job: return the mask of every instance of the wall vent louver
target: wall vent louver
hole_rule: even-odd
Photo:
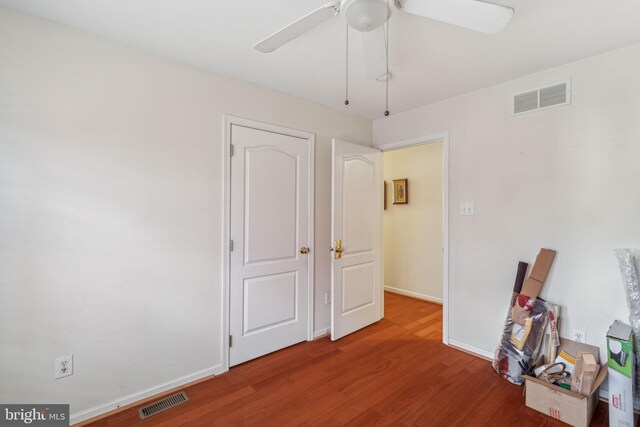
[[[139,409],[139,415],[141,419],[144,419],[152,416],[186,402],[188,398],[185,392],[181,392],[174,394],[155,402],[145,406]]]
[[[512,113],[514,115],[565,105],[570,104],[571,93],[569,80],[563,82],[549,86],[520,93],[513,96]]]
[[[530,111],[536,110],[539,108],[538,101],[538,90],[534,90],[536,91],[532,91],[520,94],[514,96],[514,114],[517,114]]]

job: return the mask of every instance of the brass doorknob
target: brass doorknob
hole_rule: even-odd
[[[342,245],[342,241],[340,240],[336,240],[335,243],[335,250],[334,248],[335,254],[335,259],[341,259],[343,251]]]
[[[307,247],[301,247],[300,249],[300,253],[303,254],[308,254],[310,251],[311,250]]]

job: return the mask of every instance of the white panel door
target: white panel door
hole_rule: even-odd
[[[382,319],[383,314],[382,259],[382,216],[383,204],[382,153],[375,149],[341,141],[333,140],[332,222],[332,311],[331,338],[335,340]],[[337,240],[341,242],[342,253],[338,254]]]
[[[231,136],[234,152],[231,162],[231,206],[230,237],[233,242],[233,249],[230,253],[230,314],[229,323],[232,342],[230,349],[230,367],[307,339],[308,317],[308,283],[309,255],[304,252],[309,243],[309,216],[310,144],[308,139],[232,124]]]

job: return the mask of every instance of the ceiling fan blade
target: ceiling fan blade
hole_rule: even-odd
[[[510,21],[514,13],[514,9],[509,7],[478,0],[395,0],[396,7],[401,10],[407,13],[420,16],[458,26],[485,33],[492,34],[499,33]]]
[[[386,75],[386,39],[384,26],[380,26],[374,30],[360,33],[362,39],[363,51],[366,75],[367,79],[377,79]]]
[[[272,52],[276,49],[291,41],[325,21],[335,16],[339,12],[340,2],[331,2],[317,9],[288,25],[257,43],[253,47],[260,52],[267,53]]]

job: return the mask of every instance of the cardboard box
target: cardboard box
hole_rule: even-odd
[[[551,268],[551,266],[556,256],[556,252],[552,250],[542,248],[537,257],[529,277],[539,282],[544,283]]]
[[[588,396],[599,372],[600,366],[593,355],[589,353],[579,353],[576,359],[575,368],[571,383],[571,389],[583,395]]]
[[[537,257],[531,272],[524,284],[520,293],[532,299],[536,299],[540,292],[550,270],[556,254],[555,251],[542,248]]]
[[[607,334],[607,347],[609,378],[609,418],[611,426],[630,427],[634,425],[633,401],[634,356],[632,328],[628,325],[616,320],[611,326]]]
[[[603,365],[595,379],[592,388],[587,396],[568,390],[531,376],[525,375],[525,382],[526,406],[573,426],[588,427],[599,400],[597,391],[607,376],[606,365]],[[573,356],[582,353],[591,353],[597,362],[599,360],[599,348],[562,338],[557,352],[565,351]]]
[[[543,283],[536,280],[529,276],[525,281],[521,291],[521,295],[527,296],[531,299],[535,299],[540,294],[543,284]]]

